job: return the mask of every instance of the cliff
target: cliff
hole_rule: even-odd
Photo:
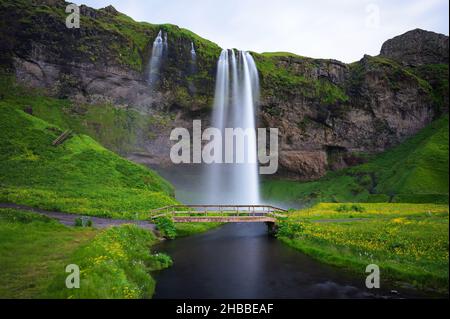
[[[65,25],[65,2],[58,0],[36,1],[24,0],[16,1],[2,0],[0,4],[0,41],[2,48],[0,58],[2,68],[15,76],[18,82],[29,87],[42,89],[46,94],[69,101],[72,109],[82,109],[89,105],[112,105],[116,108],[139,111],[140,116],[152,118],[151,125],[142,127],[133,146],[117,143],[110,148],[143,163],[169,164],[169,135],[172,128],[177,126],[190,127],[193,118],[200,118],[208,123],[213,102],[216,63],[221,49],[215,44],[189,31],[173,25],[156,25],[135,21],[110,7],[98,10],[81,6],[81,29],[67,29]],[[337,170],[365,162],[365,155],[381,152],[402,142],[448,111],[448,37],[421,30],[414,30],[386,42],[378,57],[365,56],[358,62],[346,64],[333,60],[313,59],[286,53],[253,54],[260,73],[261,87],[261,100],[258,118],[260,127],[279,127],[281,132],[280,149],[281,175],[295,179],[308,180],[320,178],[329,170]],[[148,66],[153,42],[160,29],[167,34],[169,49],[161,70],[161,81],[153,91],[148,87]],[[195,46],[197,54],[196,71],[189,64],[191,41]]]

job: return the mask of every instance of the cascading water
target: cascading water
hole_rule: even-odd
[[[240,148],[234,145],[234,160],[232,164],[210,164],[207,170],[207,202],[212,203],[235,204],[260,204],[259,191],[256,132],[255,127],[255,109],[259,95],[259,87],[258,72],[252,56],[248,52],[240,51],[236,54],[234,50],[223,50],[218,62],[212,126],[222,131],[222,150],[225,143],[225,128],[248,130],[253,133],[247,136],[244,147]],[[244,163],[236,163],[237,158],[245,158]]]
[[[148,79],[151,86],[155,85],[159,79],[160,69],[162,63],[163,55],[167,53],[168,47],[167,38],[167,34],[165,34],[163,39],[162,31],[159,32],[153,44],[152,54],[149,66],[149,77]]]
[[[194,44],[195,43],[191,42],[191,60],[194,64],[196,61],[196,53],[195,49]]]
[[[166,32],[164,34],[164,44],[163,42],[164,55],[167,55],[168,51],[168,36]]]
[[[190,66],[189,71],[190,69],[190,74],[193,75],[197,73],[197,56],[193,42],[191,42],[191,49],[190,54],[191,52]],[[190,80],[189,81],[189,89],[191,93],[195,94],[197,90],[196,89],[195,85],[192,79]]]

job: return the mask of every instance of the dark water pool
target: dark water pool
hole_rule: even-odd
[[[219,299],[286,298],[396,298],[421,297],[417,293],[399,288],[384,285],[383,289],[375,291],[366,289],[364,268],[359,275],[345,273],[340,269],[322,264],[303,254],[285,245],[267,234],[266,225],[261,223],[251,223],[249,224],[229,224],[207,233],[166,242],[158,246],[157,250],[169,254],[174,260],[174,266],[155,274],[157,282],[155,298],[195,298],[202,299],[215,298]],[[397,290],[398,294],[391,291]]]

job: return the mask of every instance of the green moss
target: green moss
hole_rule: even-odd
[[[263,56],[268,57],[285,57],[302,58],[300,59],[306,58],[306,57],[298,55],[293,53],[287,52],[265,52],[260,54]]]
[[[441,112],[448,108],[449,84],[449,68],[448,64],[432,64],[420,66],[416,68],[411,68],[410,71],[420,77],[428,81],[431,86],[433,91],[432,93],[436,108],[438,112]]]
[[[328,80],[324,79],[312,79],[297,71],[292,68],[290,58],[294,59],[297,64],[306,71],[316,67],[316,63],[328,62],[324,60],[315,60],[290,54],[280,53],[271,53],[257,54],[253,53],[262,82],[262,95],[274,95],[284,100],[300,94],[310,99],[318,101],[324,105],[333,105],[346,102],[350,99],[346,94],[343,87],[340,87]]]
[[[369,68],[374,68],[378,70],[378,71],[383,70],[385,71],[385,75],[390,83],[391,87],[394,91],[398,90],[398,86],[402,81],[406,80],[415,81],[424,92],[431,93],[432,89],[429,83],[425,80],[419,77],[407,68],[400,65],[396,62],[387,58],[378,56],[376,57],[368,57],[367,61],[369,65]]]

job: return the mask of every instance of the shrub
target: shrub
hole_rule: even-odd
[[[284,221],[278,224],[278,229],[277,236],[280,237],[286,237],[292,239],[301,235],[304,230],[304,226],[302,223],[296,222],[288,222]]]
[[[75,227],[92,227],[93,225],[93,223],[91,219],[87,217],[80,217],[75,219]]]
[[[174,239],[177,235],[175,226],[173,221],[169,218],[165,217],[161,217],[156,220],[156,225],[162,236],[169,239]]]
[[[364,212],[365,210],[365,208],[360,205],[354,204],[352,205],[341,205],[336,208],[336,211],[339,212]]]
[[[167,255],[163,253],[157,253],[153,255],[152,255],[148,262],[148,265],[150,269],[155,270],[159,270],[167,268],[172,266],[173,262],[170,256]]]

